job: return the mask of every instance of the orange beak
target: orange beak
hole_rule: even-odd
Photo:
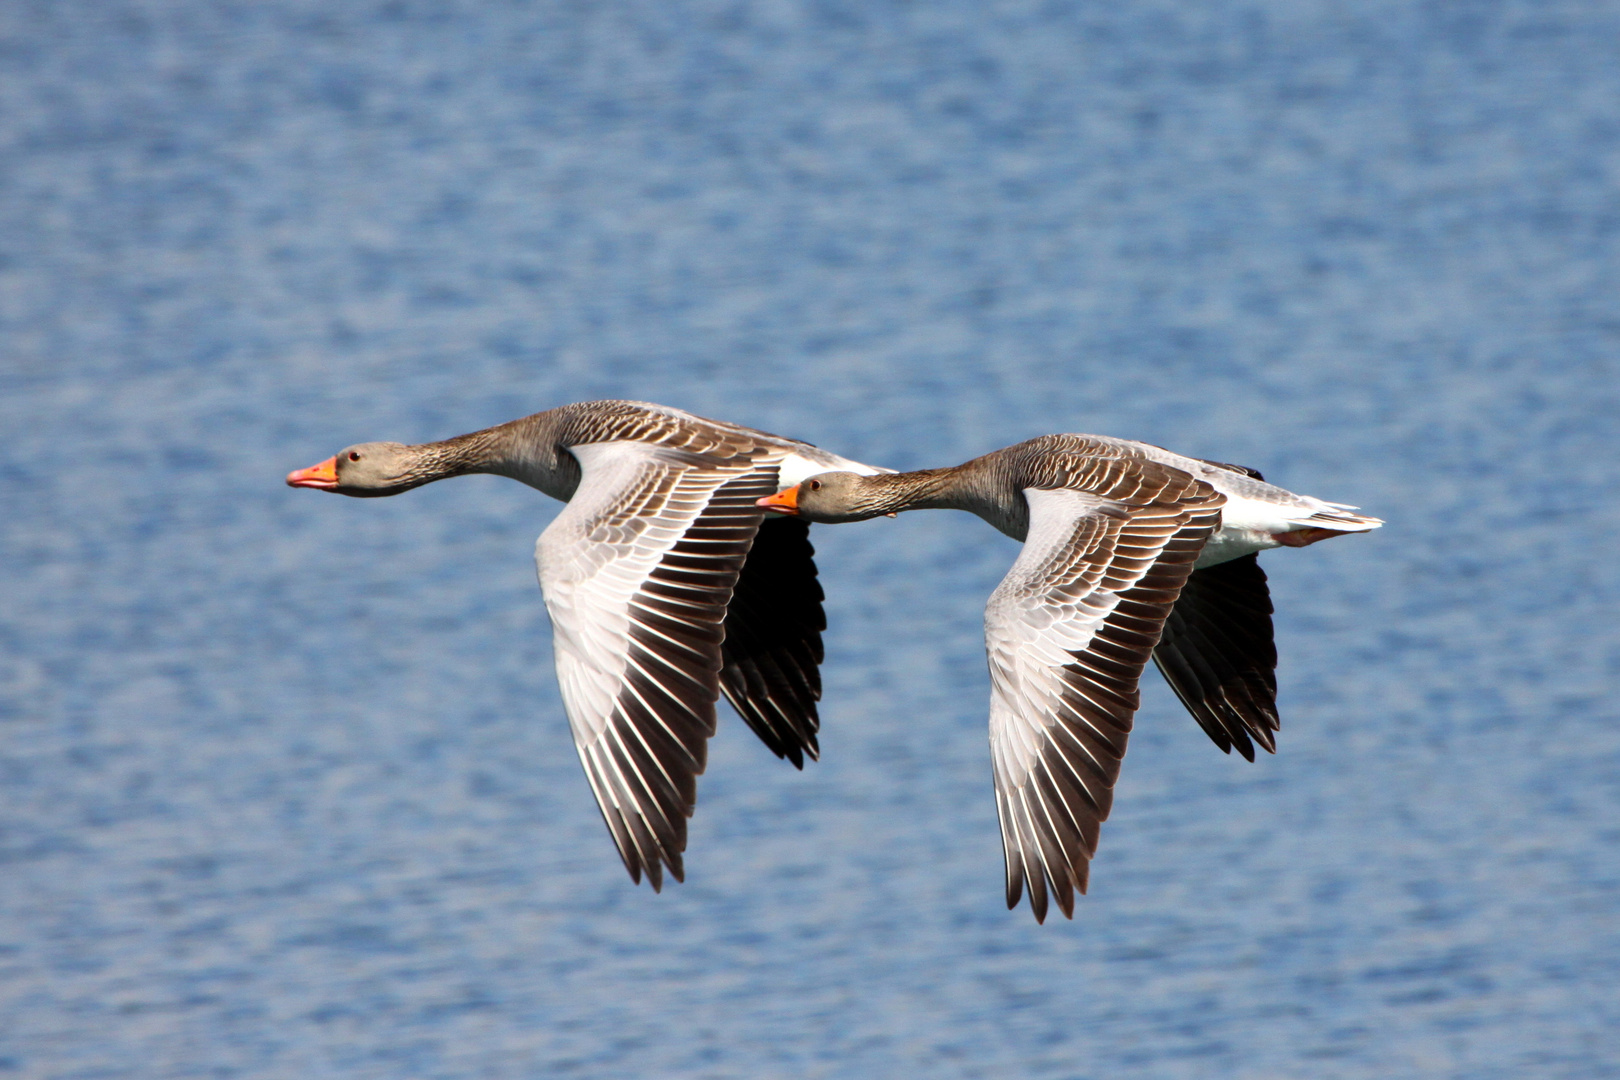
[[[798,487],[795,486],[756,501],[756,505],[781,513],[791,515],[797,514]]]
[[[290,473],[286,479],[287,485],[295,487],[305,487],[326,490],[335,490],[338,486],[336,467],[336,456],[313,466]]]

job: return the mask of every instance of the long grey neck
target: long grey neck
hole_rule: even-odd
[[[559,446],[566,419],[555,409],[435,443],[421,444],[410,448],[418,458],[419,468],[433,480],[474,473],[486,473],[511,477],[565,502],[573,496],[581,477],[578,461]]]
[[[1019,492],[1000,481],[999,477],[975,461],[959,467],[880,475],[864,478],[862,482],[863,493],[873,498],[876,512],[889,513],[918,509],[959,509],[976,514],[1004,533],[1022,541],[1027,532],[1028,516],[1027,505]]]
[[[931,469],[903,473],[881,474],[865,477],[861,479],[862,510],[882,514],[918,509],[953,508],[968,509],[961,501],[961,494],[956,488],[954,471],[950,469]]]

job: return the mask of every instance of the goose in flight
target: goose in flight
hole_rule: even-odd
[[[986,606],[985,631],[991,677],[990,738],[997,805],[1004,846],[1008,908],[1016,906],[1027,884],[1033,914],[1044,922],[1049,890],[1072,919],[1075,890],[1083,893],[1139,700],[1138,680],[1151,655],[1188,709],[1218,745],[1253,759],[1253,741],[1273,751],[1277,720],[1270,598],[1256,553],[1280,546],[1301,547],[1340,534],[1376,529],[1383,522],[1351,512],[1356,508],[1302,496],[1266,483],[1254,470],[1181,456],[1145,443],[1090,435],[1064,434],[1039,437],[950,468],[878,475],[839,471],[818,475],[759,501],[766,508],[813,522],[851,522],[912,509],[949,508],[972,511],[1025,546]]]
[[[772,751],[802,768],[804,756],[816,758],[824,612],[806,521],[766,514],[757,501],[829,469],[862,476],[883,472],[803,443],[645,402],[595,401],[569,405],[440,442],[409,446],[391,442],[361,443],[287,477],[287,484],[358,497],[390,496],[447,477],[483,472],[512,477],[568,504],[535,545],[538,575],[553,627],[556,668],[567,716],[591,788],[630,877],[661,890],[664,868],[681,881],[687,829],[721,693]]]

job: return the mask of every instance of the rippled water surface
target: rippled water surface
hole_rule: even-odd
[[[0,13],[0,1071],[28,1077],[472,1077],[1587,1078],[1620,1075],[1620,745],[1616,466],[1620,403],[1620,70],[1614,5],[1570,3],[809,3],[15,2]],[[1017,546],[970,516],[938,512],[816,531],[830,612],[822,761],[796,774],[726,713],[701,785],[684,886],[633,888],[616,860],[569,744],[529,549],[558,506],[513,482],[481,476],[363,502],[284,488],[281,476],[356,440],[441,438],[573,400],[647,398],[784,433],[895,468],[947,464],[1051,430],[1112,433],[1257,467],[1284,486],[1363,506],[1390,522],[1380,533],[1269,555],[1281,651],[1281,752],[1254,764],[1221,756],[1151,675],[1115,810],[1074,922],[1005,911],[987,751],[980,610]]]

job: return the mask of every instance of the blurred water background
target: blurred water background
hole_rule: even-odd
[[[8,0],[0,26],[0,1073],[31,1077],[1334,1078],[1620,1077],[1620,740],[1616,469],[1620,334],[1620,7],[1582,2],[687,2]],[[988,761],[980,611],[1017,547],[968,515],[937,513],[816,531],[830,609],[822,761],[799,774],[770,756],[727,710],[700,791],[684,886],[633,888],[614,854],[570,747],[529,552],[558,505],[506,479],[473,477],[374,502],[285,489],[282,476],[361,439],[430,440],[597,396],[648,399],[790,435],[895,468],[943,465],[1052,430],[1112,433],[1262,469],[1273,481],[1384,516],[1382,532],[1269,556],[1281,649],[1281,753],[1253,764],[1220,755],[1151,673],[1113,817],[1074,922],[1005,912]]]

